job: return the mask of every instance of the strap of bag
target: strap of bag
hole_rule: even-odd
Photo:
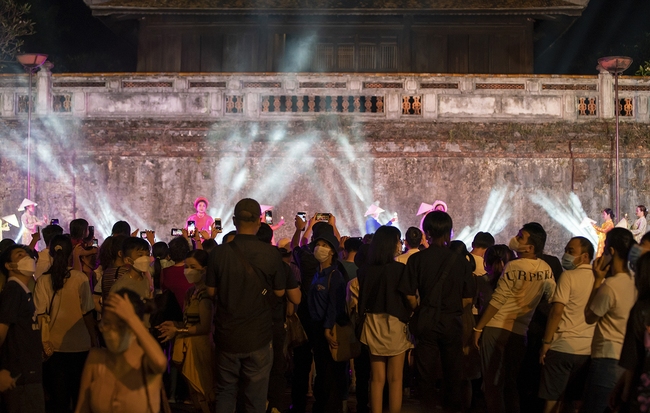
[[[253,267],[245,257],[240,249],[233,241],[227,244],[235,253],[241,262],[244,266],[249,276],[257,276],[261,284],[262,290],[261,294],[266,297],[269,304],[272,308],[275,304],[275,298],[272,296],[275,294],[270,291],[270,287],[266,279],[257,271]]]

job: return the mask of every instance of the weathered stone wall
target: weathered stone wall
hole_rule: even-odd
[[[297,211],[334,213],[343,234],[361,235],[364,223],[363,212],[375,200],[387,211],[379,220],[387,221],[397,211],[401,230],[420,223],[415,214],[420,203],[442,199],[449,205],[456,235],[466,239],[479,230],[494,231],[498,242],[505,243],[525,221],[539,221],[549,233],[548,251],[559,255],[582,217],[580,207],[590,218],[599,219],[600,209],[613,206],[613,122],[521,124],[509,123],[432,123],[397,121],[354,122],[349,118],[326,114],[311,121],[274,122],[126,120],[89,120],[42,117],[32,126],[36,160],[33,166],[32,196],[39,205],[38,211],[67,225],[72,218],[84,217],[94,224],[101,235],[107,235],[114,220],[127,219],[133,227],[155,229],[159,238],[168,241],[170,228],[183,226],[186,217],[193,212],[192,203],[199,194],[210,198],[210,213],[221,218],[230,230],[233,205],[242,197],[254,197],[263,204],[275,205],[274,218],[285,217],[289,222],[279,230],[279,238],[293,234],[292,216]],[[646,181],[649,158],[650,127],[646,124],[622,123],[621,210],[633,216],[635,205],[650,202]],[[14,212],[25,194],[24,124],[18,120],[0,120],[3,147],[0,159],[0,217]],[[18,235],[15,227],[8,235]]]

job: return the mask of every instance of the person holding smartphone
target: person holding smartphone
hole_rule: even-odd
[[[185,228],[188,229],[188,222],[194,222],[195,226],[195,230],[199,232],[206,231],[209,235],[212,231],[212,227],[214,222],[213,218],[206,213],[209,204],[208,200],[204,197],[198,197],[194,202],[196,213],[191,215],[187,219]],[[190,233],[190,237],[194,236]]]

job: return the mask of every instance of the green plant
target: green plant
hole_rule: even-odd
[[[31,5],[27,4],[19,4],[14,0],[0,0],[0,68],[2,68],[8,63],[14,63],[15,57],[20,51],[23,41],[20,37],[30,35],[34,33],[34,23],[26,17],[30,11]]]
[[[635,76],[644,76],[642,77],[650,76],[650,61],[646,61],[641,65],[640,65],[638,70],[635,72]]]

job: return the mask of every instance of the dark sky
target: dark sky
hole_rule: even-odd
[[[595,66],[598,57],[610,55],[628,55],[634,59],[633,67],[625,73],[631,75],[643,61],[650,60],[650,0],[591,0],[583,15],[553,43],[537,42],[535,73],[576,74],[596,74]],[[35,23],[36,34],[25,38],[25,51],[46,53],[55,65],[54,72],[131,72],[136,70],[137,42],[115,34],[100,21],[92,16],[90,10],[82,0],[23,0],[32,4],[31,18]],[[13,71],[22,71],[19,66],[7,69]]]

